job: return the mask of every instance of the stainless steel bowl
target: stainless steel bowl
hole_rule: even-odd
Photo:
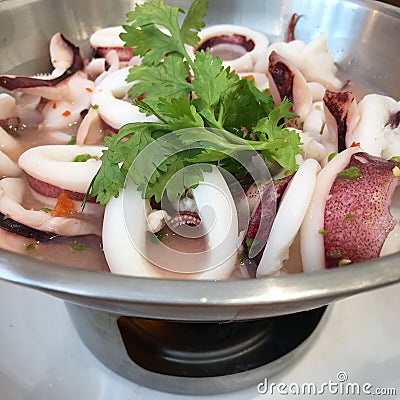
[[[400,282],[400,253],[365,263],[323,272],[253,280],[211,281],[179,281],[128,277],[88,271],[44,263],[35,259],[0,250],[0,279],[37,289],[72,303],[116,314],[180,321],[230,321],[254,319],[312,309],[361,292]],[[266,33],[273,39],[282,38],[290,15],[294,12],[305,15],[297,29],[297,38],[308,41],[321,31],[326,32],[329,47],[341,69],[360,82],[365,82],[379,92],[400,98],[400,83],[398,51],[398,38],[400,31],[400,12],[397,8],[368,0],[212,0],[208,11],[207,24],[232,23],[248,26]],[[3,0],[0,4],[0,73],[13,70],[19,73],[38,72],[48,68],[48,42],[53,33],[61,31],[71,40],[83,44],[96,28],[124,23],[126,12],[132,8],[134,1],[120,0]],[[187,2],[182,0],[169,3],[187,8]]]

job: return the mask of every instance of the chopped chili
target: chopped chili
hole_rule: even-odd
[[[75,212],[76,210],[74,202],[64,193],[61,193],[59,197],[58,198],[56,205],[54,209],[51,213],[52,216],[57,217],[64,217],[69,215]]]

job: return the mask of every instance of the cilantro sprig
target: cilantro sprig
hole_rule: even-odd
[[[300,152],[300,140],[298,134],[284,127],[286,120],[296,116],[290,112],[291,103],[285,99],[279,107],[275,107],[271,97],[256,88],[250,80],[240,78],[234,71],[224,67],[220,59],[202,51],[196,52],[193,60],[187,50],[187,46],[197,47],[199,40],[198,33],[205,25],[202,19],[206,14],[208,0],[194,0],[181,24],[179,24],[179,14],[184,12],[179,7],[166,6],[163,0],[155,0],[138,6],[126,15],[129,25],[123,25],[125,32],[120,35],[127,47],[135,47],[134,54],[142,57],[142,64],[131,67],[127,80],[134,83],[128,93],[142,112],[157,117],[161,122],[133,122],[122,127],[117,134],[105,138],[106,149],[101,158],[102,164],[88,191],[93,196],[104,206],[112,196],[118,196],[128,174],[138,186],[144,198],[154,197],[156,201],[160,201],[165,190],[171,200],[183,194],[187,188],[198,184],[203,178],[203,173],[211,168],[203,163],[222,165],[237,176],[244,173],[233,158],[240,151],[257,150],[268,163],[279,163],[285,170],[294,171],[298,168],[294,157]],[[180,130],[193,128],[192,135],[180,134]],[[172,140],[162,140],[165,135],[175,132]],[[145,156],[139,157],[145,149],[152,151]]]

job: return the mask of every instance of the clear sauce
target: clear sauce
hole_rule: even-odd
[[[182,277],[182,273],[195,279],[198,273],[205,269],[207,255],[205,254],[209,249],[209,243],[206,235],[201,235],[197,238],[187,237],[179,235],[168,227],[165,227],[162,231],[162,235],[156,236],[148,232],[146,243],[146,255],[153,265],[155,275],[163,277],[173,277],[177,278]]]
[[[247,50],[241,46],[236,44],[222,43],[216,45],[209,50],[214,56],[218,56],[221,60],[225,61],[229,61],[237,59],[243,56],[247,53]]]

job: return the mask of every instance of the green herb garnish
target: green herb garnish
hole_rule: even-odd
[[[352,180],[361,178],[362,176],[360,171],[358,167],[352,166],[340,172],[337,176],[343,178]]]
[[[246,245],[249,252],[251,251],[252,246],[254,246],[258,245],[259,241],[258,243],[257,239],[247,238],[246,241]]]
[[[81,252],[86,251],[91,247],[87,246],[78,244],[80,243],[75,242],[71,242],[70,244],[70,248],[74,251]]]
[[[247,238],[246,241],[246,245],[248,249],[249,250],[250,250],[253,244],[254,240],[255,239]]]
[[[332,252],[328,255],[332,258],[335,258],[336,259],[341,257],[341,253],[339,252],[334,252],[336,251]]]
[[[328,156],[328,162],[332,160],[334,158],[335,158],[338,153],[336,152],[332,152],[334,153],[330,153]]]
[[[88,192],[101,204],[106,204],[112,196],[118,197],[128,174],[142,193],[143,198],[151,198],[160,201],[166,188],[168,198],[172,200],[203,180],[203,172],[211,170],[209,164],[220,165],[237,177],[243,175],[243,171],[233,160],[236,153],[252,149],[258,151],[267,162],[279,164],[283,169],[294,172],[298,167],[294,157],[301,151],[299,134],[284,127],[284,122],[297,116],[290,111],[292,105],[286,98],[279,107],[274,107],[272,98],[258,89],[248,79],[240,79],[236,73],[224,67],[219,57],[213,58],[212,53],[197,52],[193,60],[187,52],[186,45],[197,47],[199,40],[198,33],[205,25],[201,18],[205,17],[208,0],[194,0],[180,26],[177,15],[184,12],[179,8],[165,5],[163,0],[158,0],[136,5],[135,9],[127,14],[129,25],[124,25],[125,32],[120,35],[127,47],[135,47],[134,54],[142,57],[142,64],[131,68],[127,81],[135,83],[128,92],[134,102],[144,114],[157,116],[161,123],[143,122],[129,123],[121,128],[117,134],[105,138],[104,144],[107,148],[101,157],[102,165],[90,185]],[[140,153],[151,145],[151,157],[139,157]],[[192,135],[180,135],[180,130],[193,128]],[[171,132],[175,133],[173,140],[161,140]],[[186,166],[195,166],[187,173]],[[173,182],[168,181],[175,175]]]
[[[21,137],[20,131],[19,133],[16,129],[15,129],[11,127],[4,127],[3,129],[11,136],[14,138],[18,138]]]
[[[30,244],[26,246],[26,251],[32,251],[36,250],[36,244],[34,243],[30,243]]]
[[[155,233],[155,236],[159,239],[157,240],[162,241],[165,236],[166,238],[167,234],[167,233],[165,229],[164,228],[159,231]]]
[[[345,222],[352,221],[355,219],[355,215],[351,214],[347,214],[344,218],[344,220]]]
[[[51,213],[53,210],[47,207],[44,207],[40,208],[40,211],[43,211],[47,213]]]
[[[71,136],[71,138],[67,144],[70,145],[75,145],[76,143],[76,139],[78,138],[74,135],[75,136]]]
[[[85,153],[87,154],[81,154],[76,156],[73,160],[73,162],[85,162],[91,159],[99,160],[99,157],[95,156],[92,156],[91,154]]]
[[[156,233],[148,232],[149,238],[150,239],[152,243],[156,244],[160,244],[158,243],[163,240],[163,239],[167,234],[168,233],[164,230],[166,229],[162,229]]]

